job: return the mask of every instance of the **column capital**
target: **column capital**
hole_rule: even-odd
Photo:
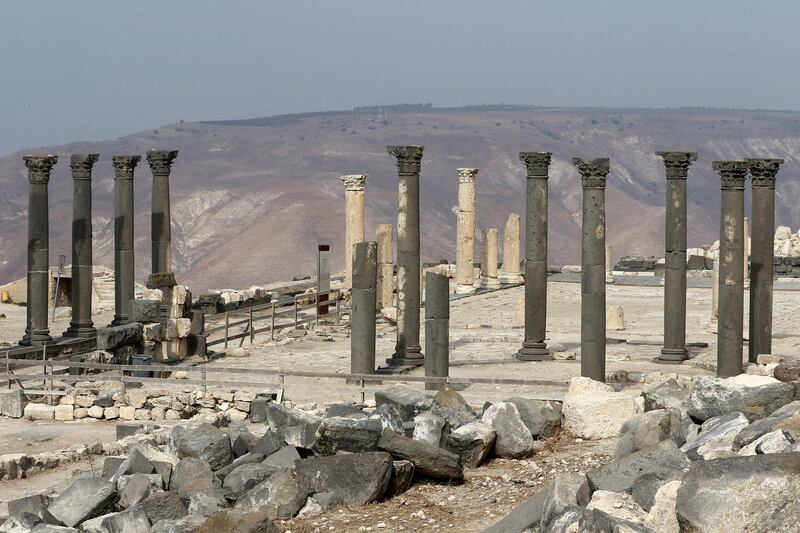
[[[551,152],[520,152],[519,157],[521,161],[525,163],[528,177],[548,177],[548,172],[552,154]]]
[[[581,175],[583,188],[605,188],[606,182],[606,177],[610,170],[610,162],[608,158],[599,158],[591,159],[573,158],[572,161]]]
[[[479,168],[458,168],[457,170],[459,181],[459,183],[474,183],[476,177],[479,171]]]
[[[27,155],[22,157],[28,170],[28,179],[31,184],[42,184],[47,185],[49,181],[52,169],[58,160],[58,156],[52,155]]]
[[[74,154],[71,156],[70,165],[73,179],[77,180],[81,179],[90,180],[92,176],[92,171],[93,165],[99,160],[99,154]]]
[[[141,156],[137,155],[114,155],[112,158],[112,164],[114,168],[116,178],[127,178],[132,179],[134,176],[134,172],[135,168],[141,160]]]
[[[689,168],[692,162],[696,161],[697,157],[697,152],[679,151],[657,151],[655,155],[662,157],[664,163],[666,168],[666,178],[677,178],[686,179]]]
[[[721,178],[721,190],[743,190],[748,170],[748,162],[736,160],[720,160],[712,162],[712,168],[720,174]]]
[[[419,145],[407,145],[405,146],[391,145],[387,147],[387,152],[397,158],[397,166],[399,174],[420,174],[421,163],[424,147]]]
[[[755,188],[769,188],[774,189],[776,176],[780,166],[784,161],[783,159],[767,158],[746,158],[751,176],[751,185]]]
[[[166,176],[170,175],[171,165],[178,154],[178,150],[149,150],[146,155],[146,158],[152,171],[153,175]]]
[[[365,174],[358,175],[346,175],[339,177],[346,187],[346,191],[363,191],[365,187],[365,182],[369,176]]]

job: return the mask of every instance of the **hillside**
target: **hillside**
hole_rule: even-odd
[[[113,188],[112,153],[142,153],[153,147],[180,149],[171,180],[173,207],[173,255],[178,279],[198,291],[209,288],[242,287],[315,271],[317,242],[332,243],[334,269],[342,268],[344,231],[344,188],[338,177],[343,174],[366,173],[367,236],[372,236],[378,223],[396,222],[397,181],[394,161],[386,152],[386,144],[425,144],[421,182],[423,260],[454,259],[457,167],[475,166],[481,169],[476,181],[479,228],[502,227],[509,211],[524,212],[525,173],[517,154],[522,150],[553,151],[550,186],[550,264],[579,263],[581,192],[579,176],[570,161],[573,156],[609,156],[613,162],[607,190],[608,239],[615,254],[663,254],[664,170],[655,150],[688,149],[699,151],[699,159],[689,173],[689,246],[709,244],[718,238],[719,178],[711,169],[711,160],[750,157],[784,157],[787,161],[778,177],[776,224],[800,226],[800,207],[795,200],[800,192],[800,113],[712,110],[562,109],[490,106],[460,109],[413,108],[389,113],[387,123],[377,122],[373,113],[318,113],[241,121],[174,124],[103,142],[82,142],[27,150],[23,153],[54,153],[62,156],[51,181],[51,263],[70,251],[71,187],[68,160],[72,152],[100,152],[101,158],[95,169],[94,219],[96,264],[113,265]],[[20,152],[0,158],[0,284],[24,275],[26,266],[27,181]],[[149,237],[150,171],[143,161],[136,175],[136,224],[137,280],[145,280],[149,269]]]

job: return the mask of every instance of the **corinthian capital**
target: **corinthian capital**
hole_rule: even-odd
[[[675,178],[686,179],[689,167],[697,158],[697,152],[667,151],[660,151],[655,154],[663,158],[666,169],[666,178]]]
[[[581,175],[583,188],[605,188],[606,182],[606,177],[610,169],[610,162],[608,158],[599,158],[591,159],[573,158],[572,161]]]
[[[775,184],[776,176],[780,166],[784,161],[783,159],[765,158],[750,158],[746,160],[748,164],[751,177],[752,188],[774,188]]]
[[[116,155],[112,157],[112,164],[114,168],[116,178],[133,178],[135,168],[141,160],[141,156],[137,155]]]
[[[727,160],[721,161],[714,161],[711,167],[721,175],[721,188],[724,190],[743,190],[749,165],[746,161]]]
[[[399,174],[420,174],[422,154],[423,155],[424,146],[414,145],[407,145],[405,146],[387,146],[387,152],[397,158],[397,166]]]
[[[23,157],[26,166],[28,170],[28,179],[31,184],[48,184],[53,166],[58,162],[58,156],[50,155],[39,156],[37,155],[28,155]]]
[[[74,154],[71,156],[70,165],[73,179],[91,179],[93,166],[99,158],[99,154]]]
[[[526,165],[527,177],[548,177],[548,172],[551,159],[552,153],[548,152],[520,152],[519,156],[521,161]]]
[[[170,173],[172,163],[178,154],[178,150],[151,150],[146,153],[146,158],[150,166],[153,175],[168,176]]]
[[[459,181],[459,183],[474,183],[474,182],[479,170],[478,168],[458,168],[457,170]]]
[[[365,182],[369,175],[345,175],[340,177],[340,179],[345,185],[347,191],[363,191],[365,187]]]

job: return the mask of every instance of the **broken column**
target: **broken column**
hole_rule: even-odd
[[[394,278],[393,241],[393,226],[390,224],[378,224],[376,232],[378,261],[377,284],[377,306],[379,310],[393,306]]]
[[[772,331],[774,251],[773,238],[774,233],[775,183],[776,176],[783,159],[752,158],[747,160],[751,176],[753,225],[752,226],[752,246],[750,264],[749,353],[749,361],[755,363],[758,355],[771,353]]]
[[[456,250],[456,293],[461,294],[470,294],[475,292],[474,281],[474,265],[476,216],[475,207],[476,202],[475,187],[475,179],[478,172],[478,168],[457,168],[459,182],[458,189],[457,235]]]
[[[92,220],[92,168],[100,154],[76,154],[71,156],[70,164],[73,181],[72,261],[72,278],[71,285],[72,317],[69,328],[64,332],[64,336],[85,338],[96,336],[96,331],[92,319],[92,299],[93,265],[92,253],[93,245]]]
[[[714,161],[712,167],[721,175],[721,198],[719,264],[718,315],[717,373],[718,377],[730,377],[742,373],[743,332],[743,302],[744,298],[743,275],[743,263],[744,247],[743,236],[744,200],[744,186],[749,163],[742,161]]]
[[[601,382],[605,381],[606,315],[605,250],[605,194],[606,177],[610,168],[609,158],[587,159],[574,158],[573,162],[581,173],[583,192],[582,228],[581,318],[581,375]]]
[[[504,232],[504,243],[502,269],[500,279],[501,283],[516,284],[522,283],[523,279],[520,269],[520,216],[516,213],[510,213],[506,222]]]
[[[481,263],[481,276],[479,286],[485,289],[496,289],[501,287],[500,283],[498,279],[498,271],[497,267],[498,263],[498,232],[496,228],[483,230],[483,253]]]
[[[426,272],[425,341],[425,377],[447,377],[449,373],[449,283],[446,276],[432,272]],[[425,383],[425,390],[440,390],[444,385],[440,383]]]
[[[373,241],[355,243],[353,250],[351,306],[351,374],[371,374],[375,373],[376,331],[376,296],[377,274],[377,243]]]
[[[52,169],[58,160],[58,156],[49,155],[43,156],[23,156],[28,172],[29,185],[28,230],[27,314],[27,324],[25,334],[19,344],[39,346],[52,341],[48,326],[49,276],[49,212],[48,185]]]
[[[686,346],[686,275],[687,221],[686,180],[691,163],[697,159],[697,152],[672,152],[655,152],[658,156],[662,157],[666,168],[667,187],[666,206],[665,241],[664,315],[664,341],[659,360],[667,362],[679,362],[689,358]]]
[[[387,362],[392,365],[423,365],[423,359],[420,344],[420,225],[419,198],[419,177],[424,146],[408,145],[410,146],[387,146],[388,153],[396,157],[399,181],[397,237],[397,261],[398,265],[397,282],[397,340],[395,354]]]
[[[353,247],[356,243],[363,242],[365,237],[364,204],[364,188],[367,175],[346,175],[339,178],[346,185],[345,200],[345,217],[346,221],[345,230],[345,274],[344,287],[349,289],[352,285]]]
[[[142,158],[137,155],[118,155],[111,158],[115,173],[115,254],[114,258],[115,270],[115,315],[111,325],[122,325],[130,322],[131,300],[135,299],[134,288],[134,197],[133,181],[135,168]]]
[[[171,250],[171,228],[169,178],[172,164],[178,153],[178,150],[149,150],[146,155],[153,177],[151,212],[152,272],[147,281],[147,287],[151,289],[167,289],[176,286],[175,276],[172,271]]]
[[[518,359],[526,361],[548,360],[552,358],[546,346],[547,256],[548,210],[548,171],[552,154],[548,152],[520,152],[520,159],[526,165],[526,216],[525,243],[525,331],[523,345],[516,355]]]

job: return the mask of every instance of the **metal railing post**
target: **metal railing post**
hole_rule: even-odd
[[[225,328],[224,333],[225,337],[224,342],[224,348],[228,348],[229,325],[229,313],[230,312],[226,311],[225,316]]]
[[[276,336],[274,336],[275,324],[275,318],[276,306],[275,302],[272,302],[271,313],[271,317],[270,336],[273,341],[275,337]]]

